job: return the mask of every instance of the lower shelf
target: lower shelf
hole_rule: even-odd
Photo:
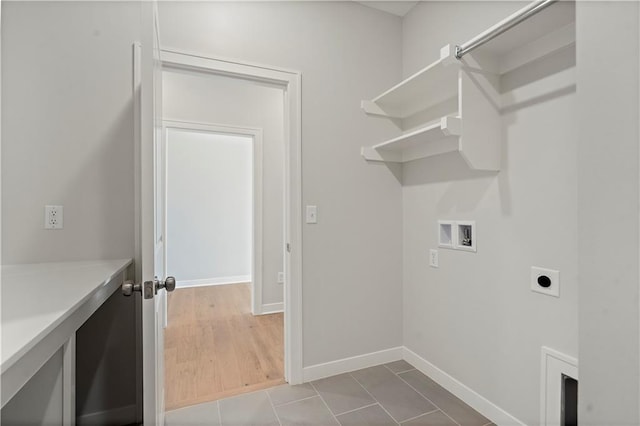
[[[367,161],[374,161],[402,163],[422,158],[459,150],[459,140],[462,133],[462,120],[458,117],[448,116],[442,118],[436,123],[402,135],[398,137],[371,147],[362,147],[361,154]]]

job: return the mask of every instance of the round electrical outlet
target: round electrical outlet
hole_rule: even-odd
[[[547,288],[551,286],[551,280],[548,276],[544,275],[540,275],[537,280],[539,286],[540,285],[542,287]]]

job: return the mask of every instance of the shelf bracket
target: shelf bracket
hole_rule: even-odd
[[[361,147],[361,155],[366,161],[373,162],[387,162],[398,163],[402,162],[401,156],[396,153],[386,152],[382,154],[373,147]]]
[[[440,49],[440,59],[443,65],[447,66],[453,64],[460,64],[456,56],[457,54],[458,46],[450,45],[452,44],[447,44]]]
[[[440,126],[445,136],[462,136],[462,123],[461,119],[457,117],[446,116],[441,118],[440,122]]]
[[[368,100],[361,100],[361,108],[367,115],[380,116],[388,118],[397,118],[384,111],[379,105],[372,101]]]

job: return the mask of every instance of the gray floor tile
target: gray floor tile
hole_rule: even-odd
[[[363,408],[342,415],[336,416],[342,426],[397,426],[397,423],[384,411],[380,405],[375,405]]]
[[[339,375],[313,382],[312,383],[324,400],[332,412],[336,415],[372,404],[376,402],[350,374]]]
[[[237,425],[248,426],[246,425],[259,426],[278,426],[279,424],[272,406],[266,391],[261,391],[231,398],[225,399],[219,401],[222,424],[226,426]]]
[[[431,379],[417,370],[399,374],[399,376],[421,393],[425,397],[434,403],[439,408],[458,423],[465,426],[483,426],[490,422],[490,421],[458,398],[443,388]]]
[[[397,422],[401,422],[429,412],[435,409],[433,405],[414,390],[397,376],[384,366],[376,366],[351,373],[354,378],[359,381]]]
[[[292,386],[287,384],[273,388],[268,390],[269,395],[274,405],[279,405],[296,401],[318,395],[315,390],[310,384],[306,383],[307,384],[296,385]]]
[[[411,420],[401,424],[403,426],[457,426],[457,423],[452,420],[440,411],[439,410],[432,413],[426,414],[417,418]]]
[[[220,425],[218,408],[218,402],[211,402],[166,412],[165,417],[165,426],[186,426],[197,425],[218,426]]]
[[[329,410],[323,402],[319,395],[311,398],[275,407],[282,426],[299,425],[320,426],[339,425]]]
[[[397,361],[385,364],[385,366],[389,368],[392,371],[397,374],[397,373],[404,372],[415,369],[412,365],[407,362],[403,360],[398,360],[400,361]]]

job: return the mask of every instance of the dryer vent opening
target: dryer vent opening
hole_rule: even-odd
[[[578,382],[579,378],[578,369],[578,360],[560,352],[547,347],[542,347],[541,378],[541,400],[540,426],[578,426]]]
[[[562,392],[561,421],[561,426],[578,426],[578,381],[568,375],[562,374]]]

